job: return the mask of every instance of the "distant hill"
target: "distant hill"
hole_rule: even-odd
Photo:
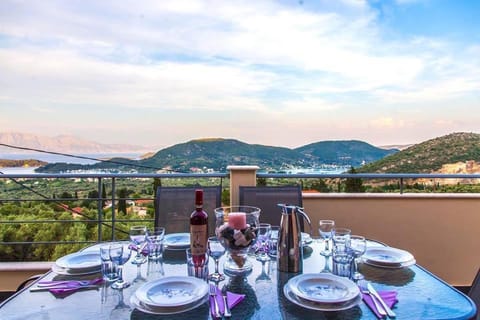
[[[10,160],[0,159],[0,168],[5,167],[36,167],[43,166],[47,164],[46,162],[32,159],[20,160]]]
[[[318,162],[330,164],[346,165],[350,165],[355,167],[383,158],[388,155],[398,152],[398,149],[390,149],[386,150],[381,148],[375,147],[365,142],[354,140],[349,141],[325,141],[314,143],[295,149],[297,151],[310,158],[315,158]]]
[[[95,153],[118,153],[141,152],[149,151],[147,147],[124,144],[103,144],[83,139],[69,135],[61,135],[53,137],[44,136],[25,133],[11,132],[0,132],[0,143],[15,146],[45,150],[57,152],[72,153],[94,154]],[[17,153],[26,152],[19,149],[4,147],[6,146],[0,146],[0,153]]]
[[[159,151],[149,158],[140,160],[130,160],[118,158],[112,159],[113,161],[128,164],[131,166],[106,163],[84,166],[78,165],[52,164],[39,168],[38,172],[62,172],[66,170],[108,169],[113,168],[124,171],[134,168],[141,172],[153,171],[149,168],[165,169],[180,172],[190,172],[210,170],[221,172],[226,170],[227,165],[257,165],[263,170],[284,170],[290,168],[313,168],[325,164],[350,165],[354,166],[363,162],[375,161],[397,150],[387,151],[359,141],[331,141],[324,143],[315,143],[301,148],[293,149],[253,144],[249,144],[233,139],[211,138],[213,139],[198,139],[168,147]]]
[[[426,141],[415,145],[379,160],[366,165],[356,170],[359,172],[400,173],[422,173],[441,172],[446,165],[460,163],[472,163],[480,162],[480,134],[459,132],[447,135]]]

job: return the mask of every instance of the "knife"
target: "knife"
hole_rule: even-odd
[[[97,288],[98,290],[99,286],[97,285],[92,285],[86,285],[74,287],[72,286],[66,287],[68,286],[62,286],[42,287],[33,287],[28,290],[31,292],[45,291],[54,290],[75,290],[87,288],[91,289],[92,288]]]
[[[396,316],[396,315],[391,309],[384,301],[370,283],[367,283],[367,288],[371,295],[373,295],[381,304],[383,308],[386,312],[389,317],[391,318],[395,318]]]

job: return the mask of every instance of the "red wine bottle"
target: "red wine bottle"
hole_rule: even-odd
[[[208,215],[203,209],[203,190],[198,188],[195,192],[195,209],[192,213],[190,217],[190,247],[194,263],[197,266],[202,266],[205,262],[205,254],[207,250],[208,232]]]

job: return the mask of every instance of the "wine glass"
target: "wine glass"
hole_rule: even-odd
[[[278,240],[280,227],[278,226],[271,226],[271,230],[268,242],[268,254],[271,258],[275,259],[277,256],[278,244]]]
[[[325,246],[324,250],[322,252],[321,250],[321,255],[329,257],[332,253],[330,247],[330,241],[332,237],[335,224],[336,223],[332,220],[320,220],[319,223],[319,233],[324,240]]]
[[[259,261],[266,261],[270,260],[270,258],[267,253],[268,247],[267,247],[270,236],[271,230],[271,224],[265,223],[259,223],[258,230],[257,238],[257,242],[256,259]]]
[[[353,255],[354,259],[353,258],[352,275],[352,280],[360,280],[364,278],[364,276],[359,272],[358,271],[358,258],[362,256],[365,252],[367,246],[365,237],[357,235],[351,235],[350,238],[350,249]]]
[[[208,253],[214,260],[215,265],[215,269],[214,273],[210,274],[208,279],[211,281],[218,282],[225,280],[225,276],[219,273],[219,261],[220,257],[224,254],[226,250],[225,248],[221,243],[216,236],[213,236],[208,238]]]
[[[131,263],[137,265],[137,275],[133,281],[134,282],[141,282],[146,281],[146,278],[142,277],[141,272],[141,265],[147,261],[148,254],[144,256],[143,252],[145,248],[148,244],[147,238],[148,234],[146,226],[132,226],[130,229],[129,236],[132,243],[136,250],[136,254],[134,258]]]
[[[129,287],[131,284],[123,279],[123,265],[129,260],[131,255],[131,251],[124,247],[123,243],[114,243],[110,245],[109,252],[110,258],[114,263],[118,265],[118,273],[119,275],[117,280],[110,285],[114,289],[118,289],[120,290]]]
[[[142,225],[143,226],[133,226],[130,228],[129,235],[130,239],[132,243],[135,247],[137,252],[136,255],[132,261],[132,264],[136,264],[138,265],[142,264],[146,262],[146,258],[142,253],[143,248],[144,250],[144,244],[146,244],[147,238],[147,227]]]

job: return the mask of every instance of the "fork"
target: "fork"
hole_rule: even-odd
[[[214,307],[215,315],[214,313],[215,318],[219,318],[221,317],[218,304],[216,299],[217,295],[217,290],[216,286],[210,285],[209,286],[209,294],[213,299]]]
[[[382,317],[382,318],[387,316],[387,314],[383,307],[380,304],[378,300],[377,302],[377,298],[370,293],[363,281],[359,281],[358,284],[359,287],[362,293],[367,294],[370,296],[374,304],[376,309],[378,312]]]
[[[227,290],[225,286],[222,289],[222,294],[224,305],[224,317],[231,317],[232,315],[230,309],[228,305],[227,294]]]

